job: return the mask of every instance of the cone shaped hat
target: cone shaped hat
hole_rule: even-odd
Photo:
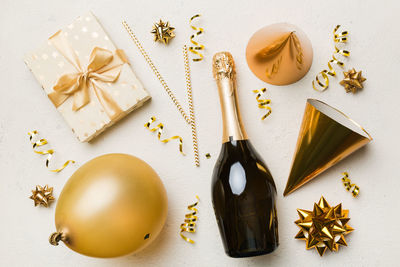
[[[305,110],[301,127],[299,134],[292,165],[290,173],[284,193],[284,197],[294,191],[324,171],[363,146],[372,140],[372,137],[358,124],[340,111],[316,99],[308,99]]]

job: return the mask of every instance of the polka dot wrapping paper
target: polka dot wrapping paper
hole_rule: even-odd
[[[76,76],[76,84],[63,83],[69,86],[60,95],[63,101],[54,106],[62,115],[80,141],[86,143],[133,110],[139,107],[145,102],[151,98],[130,67],[122,51],[116,48],[93,14],[89,13],[78,18],[72,23],[48,39],[40,48],[26,54],[24,60],[26,64],[40,83],[46,95],[51,98],[64,76],[71,75],[73,81]],[[107,55],[111,60],[104,59],[102,68],[93,67],[92,61],[103,57],[94,56],[94,50],[100,55]],[[86,91],[78,93],[86,94],[86,102],[77,106],[75,96],[76,91]],[[116,69],[113,63],[117,57],[122,59]],[[111,104],[116,114],[111,115],[108,108]],[[109,79],[110,72],[114,75],[115,79]],[[53,39],[57,34],[58,44]],[[78,85],[86,82],[87,87]]]

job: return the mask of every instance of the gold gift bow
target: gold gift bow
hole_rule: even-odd
[[[120,74],[122,67],[127,61],[123,51],[117,49],[114,55],[110,50],[98,47],[94,47],[90,56],[89,63],[86,68],[83,68],[78,56],[60,30],[48,39],[51,43],[65,59],[73,65],[77,72],[64,74],[57,80],[56,84],[53,88],[54,92],[49,93],[48,96],[55,106],[58,107],[64,103],[69,97],[73,96],[73,104],[72,109],[75,111],[79,110],[90,102],[89,90],[90,86],[94,91],[97,98],[107,114],[112,120],[119,116],[122,112],[121,108],[117,104],[107,92],[101,88],[98,82],[103,82],[112,83],[116,81]]]
[[[198,210],[196,207],[198,204],[200,200],[198,196],[196,194],[196,197],[197,201],[193,204],[192,204],[187,207],[191,212],[185,215],[184,224],[183,222],[180,226],[180,236],[186,241],[194,245],[195,241],[187,237],[182,233],[186,232],[191,233],[195,233],[196,231],[196,225],[198,218],[197,213],[198,215]]]

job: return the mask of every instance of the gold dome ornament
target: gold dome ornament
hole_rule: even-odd
[[[106,258],[122,256],[136,252],[144,248],[154,241],[161,231],[166,220],[168,207],[167,195],[162,182],[155,171],[146,163],[138,158],[125,154],[107,154],[89,161],[78,169],[71,177],[65,185],[58,200],[55,213],[56,232],[51,235],[49,240],[52,245],[58,245],[59,241],[63,241],[69,248],[77,252],[88,256]]]
[[[164,44],[168,44],[170,40],[171,39],[175,37],[175,33],[173,32],[175,29],[175,28],[170,26],[168,22],[164,23],[160,18],[160,21],[157,23],[155,23],[151,32],[154,36],[154,41],[156,42],[158,41],[164,43]]]
[[[256,32],[249,40],[246,50],[247,63],[251,71],[260,79],[268,83],[275,85],[286,85],[291,84],[299,80],[306,75],[311,66],[313,57],[313,52],[311,42],[303,31],[294,25],[283,23],[268,25]]]
[[[338,251],[339,246],[348,246],[344,236],[355,230],[347,224],[350,219],[348,216],[349,210],[342,210],[342,204],[339,204],[332,208],[322,195],[318,203],[314,203],[314,207],[312,211],[297,209],[300,219],[295,222],[300,229],[299,233],[294,237],[297,239],[305,240],[307,249],[315,248],[321,257],[323,255],[327,248],[331,251]]]
[[[34,190],[32,190],[32,194],[30,197],[30,199],[34,200],[34,206],[41,205],[45,207],[48,207],[52,201],[56,200],[55,199],[53,196],[53,187],[48,187],[50,186],[46,185],[43,187],[37,184]]]
[[[366,79],[366,78],[362,76],[362,71],[357,72],[354,68],[346,72],[342,72],[344,73],[344,78],[340,83],[340,85],[344,86],[345,89],[347,93],[351,92],[355,94],[358,90],[363,89],[363,84],[362,84]]]

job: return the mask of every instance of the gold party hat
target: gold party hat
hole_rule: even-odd
[[[291,170],[284,193],[284,196],[288,195],[324,171],[363,146],[372,140],[372,137],[358,124],[342,112],[332,107],[321,101],[314,99],[308,99],[305,110],[301,127],[299,134],[293,161]]]

